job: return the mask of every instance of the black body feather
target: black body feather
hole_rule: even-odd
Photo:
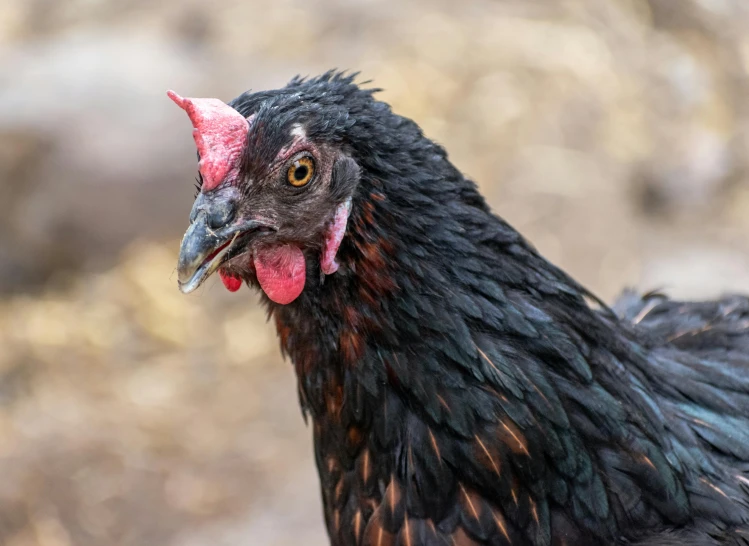
[[[325,278],[310,266],[304,293],[288,306],[267,303],[278,328],[283,350],[295,364],[302,410],[311,418],[327,526],[332,545],[561,545],[639,544],[643,546],[747,544],[749,509],[749,299],[737,296],[709,303],[680,303],[654,294],[641,298],[628,293],[613,309],[591,305],[590,293],[542,257],[519,233],[492,213],[475,186],[450,163],[443,148],[424,137],[416,123],[396,115],[345,76],[330,73],[314,80],[295,80],[282,90],[242,95],[231,106],[264,122],[266,135],[293,122],[304,124],[308,135],[340,147],[359,167],[351,217],[338,255],[340,271]],[[256,154],[273,156],[278,147],[256,141]],[[316,266],[317,254],[308,253],[308,263]]]

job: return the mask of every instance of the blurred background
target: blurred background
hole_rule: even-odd
[[[624,286],[663,289],[679,297],[708,297],[730,291],[749,291],[749,4],[744,0],[327,0],[160,0],[0,0],[0,476],[0,544],[11,546],[185,546],[325,544],[310,435],[299,414],[292,367],[280,359],[275,334],[248,289],[229,295],[215,278],[193,296],[179,294],[174,271],[179,239],[187,224],[197,162],[188,119],[163,93],[170,87],[187,96],[215,96],[227,101],[244,90],[282,86],[293,74],[315,74],[332,67],[355,69],[385,90],[380,96],[446,146],[456,164],[478,182],[495,209],[525,234],[550,258],[610,302]]]

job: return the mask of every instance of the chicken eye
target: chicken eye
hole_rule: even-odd
[[[301,187],[306,185],[311,179],[314,173],[314,162],[311,157],[301,157],[290,164],[287,173],[287,181],[292,185],[296,187]]]

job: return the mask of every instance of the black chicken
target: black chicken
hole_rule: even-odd
[[[679,303],[658,295],[626,296],[611,310],[563,272],[544,259],[521,235],[492,213],[475,186],[450,163],[443,148],[426,138],[415,123],[397,115],[349,76],[331,72],[312,80],[294,79],[283,89],[241,95],[227,105],[216,99],[186,99],[169,94],[190,116],[200,157],[200,187],[181,249],[178,269],[181,291],[190,292],[217,269],[228,289],[236,290],[243,281],[259,287],[279,333],[282,350],[294,362],[304,416],[311,416],[327,528],[333,545],[599,545],[603,544],[680,545],[749,544],[749,299],[737,296],[709,303]]]

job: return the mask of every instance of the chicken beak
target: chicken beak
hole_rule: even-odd
[[[242,221],[233,221],[235,214],[234,200],[224,195],[205,196],[202,192],[195,201],[191,215],[191,223],[182,240],[177,268],[179,290],[186,295],[195,290],[230,257],[230,253],[238,246],[238,239],[243,235],[264,226],[256,220]]]
[[[239,233],[236,233],[233,239],[216,253],[222,242],[208,226],[202,213],[188,229],[183,238],[178,263],[178,283],[180,291],[186,294],[192,292],[201,285],[203,281],[215,271],[234,243]]]

